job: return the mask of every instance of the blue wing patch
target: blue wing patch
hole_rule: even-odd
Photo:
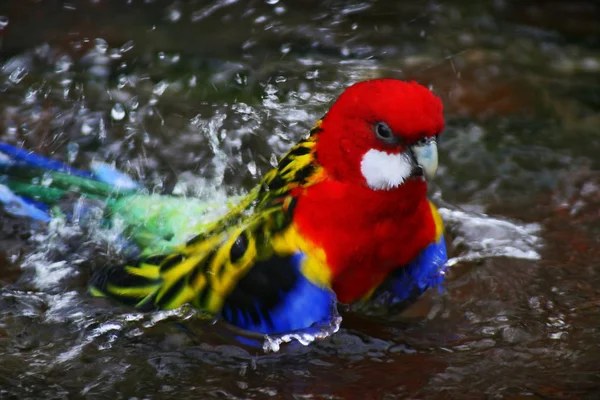
[[[399,304],[408,305],[424,293],[428,288],[438,286],[444,281],[447,258],[447,252],[443,234],[438,241],[431,244],[422,251],[411,263],[392,272],[386,280],[376,291],[373,297],[379,302],[384,302],[389,305],[395,305]]]
[[[307,279],[300,271],[301,262],[304,256],[301,252],[290,256],[273,256],[267,260],[257,262],[248,273],[238,283],[236,287],[225,301],[221,314],[225,320],[240,328],[258,333],[271,334],[286,333],[310,328],[317,325],[328,323],[337,316],[335,294],[327,288],[319,287]]]

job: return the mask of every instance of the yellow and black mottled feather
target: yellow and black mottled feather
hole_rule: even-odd
[[[112,298],[122,303],[144,309],[171,309],[189,303],[198,308],[216,313],[220,311],[226,298],[240,281],[256,263],[271,259],[277,250],[277,257],[287,257],[298,250],[293,247],[273,249],[273,240],[284,235],[290,225],[296,200],[291,193],[295,188],[309,186],[323,179],[323,172],[315,160],[315,147],[320,130],[320,120],[311,131],[309,137],[301,141],[282,157],[277,167],[268,172],[257,187],[229,212],[219,220],[181,246],[172,254],[158,255],[142,259],[137,264],[108,269],[95,278],[91,290],[93,294]]]

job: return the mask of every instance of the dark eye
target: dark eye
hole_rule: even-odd
[[[394,135],[390,127],[384,122],[378,122],[374,128],[377,138],[387,144],[395,144],[399,142],[399,138]]]

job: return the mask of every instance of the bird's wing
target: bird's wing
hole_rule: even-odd
[[[189,303],[198,308],[220,315],[238,327],[262,333],[279,333],[308,327],[331,317],[336,298],[329,288],[323,287],[303,274],[303,266],[312,257],[300,249],[301,241],[293,223],[293,212],[297,199],[295,189],[304,187],[318,181],[322,172],[314,160],[314,145],[320,128],[317,123],[310,136],[293,147],[282,159],[277,168],[270,171],[255,190],[227,215],[171,253],[146,257],[131,265],[106,269],[96,274],[91,290],[93,294],[107,296],[125,304],[144,309],[171,309]]]

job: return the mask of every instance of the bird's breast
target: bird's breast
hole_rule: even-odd
[[[394,190],[386,191],[374,191],[362,186],[348,185],[336,182],[320,184],[308,188],[303,195],[299,197],[294,214],[294,222],[299,234],[307,239],[313,247],[323,252],[324,256],[323,267],[328,269],[329,282],[341,302],[351,302],[363,296],[385,279],[389,272],[408,263],[435,238],[436,230],[429,203],[426,197],[426,184],[421,181],[414,181]]]

